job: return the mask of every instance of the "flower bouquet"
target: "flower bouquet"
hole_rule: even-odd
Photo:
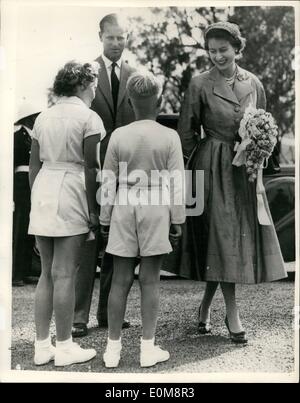
[[[233,165],[238,166],[245,165],[249,177],[249,181],[252,182],[258,177],[258,170],[263,168],[271,154],[277,141],[278,133],[278,128],[271,114],[262,109],[257,109],[250,105],[245,111],[244,115],[240,123],[239,132],[242,142],[235,147],[236,154],[232,162]]]

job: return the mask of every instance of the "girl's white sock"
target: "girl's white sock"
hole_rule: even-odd
[[[51,338],[49,333],[49,336],[47,338],[43,340],[39,340],[35,339],[35,346],[41,348],[46,348],[50,346],[51,346]]]
[[[63,349],[67,348],[71,346],[73,342],[72,337],[69,338],[69,339],[62,341],[56,341],[56,347],[59,349]]]

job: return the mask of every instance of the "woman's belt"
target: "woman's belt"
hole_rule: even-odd
[[[228,144],[233,146],[234,144],[235,138],[227,138],[208,129],[205,129],[205,133],[208,139],[216,140],[217,141]]]

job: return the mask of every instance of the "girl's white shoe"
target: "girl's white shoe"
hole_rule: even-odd
[[[42,347],[35,345],[34,364],[37,365],[44,365],[48,363],[53,360],[54,360],[55,354],[55,350],[56,350],[54,346],[50,344],[49,346],[42,346]]]
[[[77,343],[72,342],[64,347],[56,348],[55,355],[55,360],[54,362],[55,366],[61,366],[70,365],[76,363],[81,363],[86,362],[90,360],[96,356],[96,350],[92,349],[84,349],[80,347]]]

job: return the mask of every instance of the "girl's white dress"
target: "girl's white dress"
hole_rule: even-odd
[[[102,120],[94,111],[90,110],[84,102],[76,96],[63,97],[53,106],[40,114],[36,120],[33,131],[33,138],[38,141],[40,149],[40,159],[43,163],[42,167],[37,176],[33,185],[31,196],[31,206],[30,221],[28,233],[36,235],[54,237],[78,235],[89,232],[88,222],[89,217],[84,178],[83,143],[84,139],[91,135],[100,134],[102,139],[105,135],[105,131]]]

